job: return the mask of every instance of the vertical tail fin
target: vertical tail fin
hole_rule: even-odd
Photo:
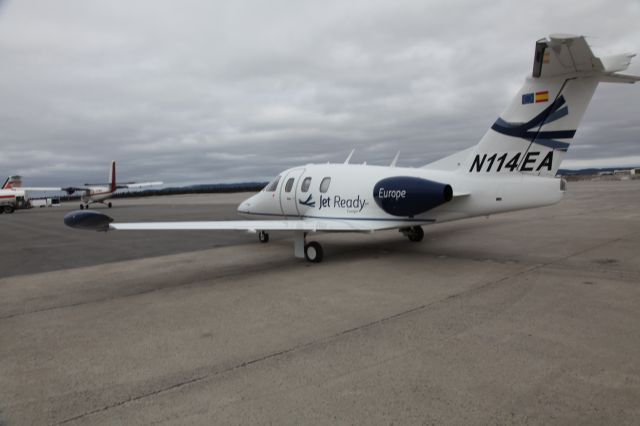
[[[7,178],[3,185],[1,189],[5,189],[18,188],[22,186],[22,180],[21,176],[11,176]]]
[[[110,191],[113,192],[116,190],[116,185],[117,187],[116,180],[116,162],[112,161],[109,175],[109,179]]]
[[[462,171],[470,173],[506,173],[517,172],[542,176],[555,176],[597,86],[601,82],[636,82],[640,78],[615,73],[627,69],[633,56],[628,54],[604,58],[595,57],[583,36],[563,35],[553,35],[546,39],[539,40],[536,44],[533,71],[510,104],[467,157]]]

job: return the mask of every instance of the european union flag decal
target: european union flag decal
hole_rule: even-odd
[[[535,100],[534,93],[528,93],[522,95],[522,104],[531,104],[535,102]]]

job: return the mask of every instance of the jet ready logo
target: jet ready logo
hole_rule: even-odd
[[[318,210],[322,210],[324,208],[336,208],[343,209],[348,213],[360,213],[369,203],[359,195],[354,198],[345,198],[339,195],[327,196],[320,195]],[[298,203],[301,205],[313,208],[316,204],[311,193],[305,200],[298,199]]]
[[[358,213],[362,211],[369,203],[365,199],[360,197],[360,195],[354,198],[344,198],[339,195],[329,196],[324,196],[320,196],[319,210],[326,208],[336,208],[345,209],[347,213]]]
[[[315,202],[313,199],[312,193],[311,195],[310,193],[306,200],[304,200],[304,201],[300,199],[298,200],[299,204],[310,207],[315,207]]]

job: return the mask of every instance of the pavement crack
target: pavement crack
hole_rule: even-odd
[[[243,269],[228,268],[211,276],[205,277],[188,276],[177,282],[161,286],[141,289],[127,293],[109,297],[105,297],[52,306],[0,316],[0,321],[16,317],[69,308],[85,305],[102,303],[125,298],[139,296],[155,292],[189,287],[199,285],[205,282],[215,280],[235,278],[241,276],[249,276],[262,273],[264,270],[273,268],[275,266],[283,268],[289,265],[296,266],[285,260],[250,266]]]
[[[461,292],[447,296],[429,303],[407,309],[379,319],[337,332],[337,333],[285,349],[267,354],[263,356],[234,365],[230,367],[194,377],[153,391],[128,398],[100,408],[63,420],[57,424],[65,424],[130,403],[196,383],[227,373],[288,354],[326,343],[346,335],[380,325],[390,321],[422,311],[439,303],[446,302],[508,280],[516,276],[528,273],[543,265],[536,265],[515,272]]]
[[[127,404],[207,380],[217,376],[247,367],[305,349],[330,342],[343,336],[380,325],[390,321],[420,312],[441,303],[446,303],[484,290],[490,287],[530,273],[561,262],[573,257],[624,239],[626,237],[617,237],[547,262],[540,263],[517,270],[498,278],[480,284],[463,291],[449,295],[443,298],[398,312],[336,333],[278,351],[273,352],[220,370],[211,369],[208,373],[199,375],[149,392],[133,396],[102,407],[59,421],[59,425],[65,424],[116,408]]]

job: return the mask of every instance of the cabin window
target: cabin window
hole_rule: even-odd
[[[303,181],[301,187],[301,191],[303,192],[307,192],[310,186],[312,178],[310,177],[306,177]]]
[[[294,178],[289,178],[291,179],[288,179],[285,185],[285,192],[291,192],[294,182]]]
[[[330,185],[331,179],[330,177],[326,177],[321,181],[320,188],[320,192],[325,193],[328,191]]]
[[[271,192],[275,192],[275,191],[277,188],[281,176],[278,176],[272,180],[265,188],[265,191]]]

